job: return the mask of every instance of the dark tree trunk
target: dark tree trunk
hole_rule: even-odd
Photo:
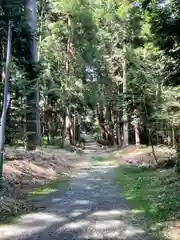
[[[105,140],[107,140],[107,135],[105,127],[105,120],[103,108],[102,104],[99,104],[101,105],[97,107],[97,114],[98,118],[101,131],[101,138]]]
[[[33,38],[27,39],[29,48],[27,51],[28,57],[26,65],[26,77],[28,82],[27,97],[27,110],[26,114],[27,124],[27,150],[34,150],[36,147],[38,141],[37,140],[37,132],[36,134],[37,128],[37,121],[36,123],[37,117],[37,93],[36,89],[37,77],[37,70],[36,66],[37,62],[37,51],[35,31],[36,29],[36,0],[26,0],[25,3],[25,15],[26,19],[29,29],[29,31]]]
[[[121,137],[120,122],[120,112],[121,111],[117,110],[116,115],[116,135],[117,139],[116,142],[117,140],[117,145],[120,146],[122,145]]]
[[[112,114],[112,110],[110,105],[108,104],[106,107],[106,115],[105,113],[106,117],[106,119],[107,125],[106,123],[107,128],[106,126],[107,139],[109,142],[109,144],[113,146],[114,144],[114,136],[113,129]]]

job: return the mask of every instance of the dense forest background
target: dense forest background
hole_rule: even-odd
[[[1,107],[3,106],[3,87],[6,76],[7,44],[9,39],[13,51],[10,52],[11,62],[9,77],[9,91],[11,98],[7,114],[7,122],[5,132],[5,143],[11,145],[26,145],[28,149],[34,149],[38,146],[52,144],[60,146],[75,145],[83,141],[79,134],[83,131],[90,131],[100,143],[107,145],[125,146],[129,144],[166,144],[179,146],[180,112],[179,100],[180,94],[179,82],[180,72],[180,51],[179,47],[180,37],[179,25],[180,19],[180,6],[178,0],[166,1],[161,0],[146,2],[139,2],[124,0],[120,1],[116,0],[50,0],[31,1],[11,0],[1,0],[0,9],[0,53],[1,93],[0,97]],[[8,25],[12,35],[8,40]]]
[[[0,0],[0,111],[1,115],[0,136],[0,236],[5,234],[1,227],[1,223],[6,224],[14,216],[32,211],[38,214],[37,219],[33,217],[27,218],[19,228],[12,228],[12,238],[27,226],[28,235],[33,225],[32,238],[37,239],[38,235],[34,235],[34,227],[43,226],[42,239],[56,236],[51,231],[59,232],[56,239],[69,238],[75,229],[80,233],[86,231],[86,223],[91,230],[88,218],[97,215],[92,211],[104,212],[99,227],[97,220],[92,232],[94,237],[97,229],[101,226],[103,235],[109,232],[108,222],[113,225],[112,230],[113,240],[116,233],[122,238],[123,231],[127,232],[127,239],[150,239],[149,235],[136,237],[134,228],[125,228],[130,224],[143,226],[147,233],[152,232],[159,240],[168,235],[167,239],[178,240],[180,235],[180,197],[180,69],[180,0],[174,0],[86,0]],[[47,215],[39,215],[39,209],[32,200],[41,196],[48,196],[53,192],[58,194],[55,201],[48,202]],[[67,225],[74,227],[62,236],[59,229]],[[123,206],[113,211],[115,198]],[[71,193],[64,198],[58,197],[61,191]],[[126,198],[132,205],[126,208],[122,197]],[[76,170],[85,173],[82,178],[76,177]],[[67,215],[61,223],[61,210]],[[115,214],[111,220],[106,222],[111,216],[110,208]],[[52,221],[46,225],[43,221],[48,219]],[[75,183],[71,192],[70,183]],[[119,183],[121,188],[113,188]],[[8,227],[6,236],[10,237]],[[130,209],[135,206],[135,211]]]

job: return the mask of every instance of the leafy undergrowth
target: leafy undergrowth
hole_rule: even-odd
[[[146,225],[147,229],[148,229],[157,235],[159,239],[162,239],[162,234],[172,240],[180,239],[180,231],[178,230],[180,226],[180,177],[175,174],[174,169],[157,171],[140,168],[135,166],[121,165],[116,169],[116,181],[124,187],[124,194],[127,199],[139,210],[144,213],[147,218]],[[176,221],[176,229],[172,230],[173,224]],[[172,237],[172,233],[177,232],[176,236]],[[171,235],[168,229],[171,229]]]

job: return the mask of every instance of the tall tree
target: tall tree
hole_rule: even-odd
[[[6,58],[5,75],[3,80],[4,82],[4,94],[3,107],[1,116],[0,131],[0,187],[2,187],[2,174],[3,170],[4,152],[4,148],[5,134],[6,120],[6,116],[9,103],[10,99],[10,96],[8,92],[9,84],[8,85],[9,77],[10,67],[11,57],[12,39],[12,24],[9,20],[8,29],[8,38],[7,51]]]
[[[39,93],[38,90],[37,71],[37,42],[36,38],[37,20],[37,11],[36,0],[26,0],[25,3],[25,16],[29,29],[29,33],[30,35],[28,40],[29,44],[29,58],[27,63],[26,64],[26,68],[27,78],[29,82],[29,87],[27,95],[27,149],[31,150],[35,148],[36,145],[41,145],[40,121],[39,104],[37,101],[37,97]]]

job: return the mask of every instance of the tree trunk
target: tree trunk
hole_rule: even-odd
[[[175,132],[175,130],[173,126],[172,129],[172,143],[174,148],[176,145]]]
[[[6,61],[6,48],[4,43],[3,42],[2,40],[1,43],[2,44],[1,47],[1,81],[2,79],[2,82],[5,77],[5,64],[4,64]]]
[[[2,54],[3,56],[3,52],[2,39],[0,42],[0,81],[2,81],[2,74],[3,62],[3,58]]]
[[[37,123],[36,121],[37,137],[37,146],[43,147],[42,146],[42,130],[41,117],[40,104],[39,106],[40,98],[40,91],[39,86],[40,86],[39,82],[39,78],[37,78],[37,82],[36,95],[37,93],[36,98],[36,119]],[[35,41],[36,45],[35,45],[37,53],[37,62],[41,61],[40,60],[40,49],[38,49],[37,45],[37,41]],[[43,23],[42,25],[42,20],[41,20],[39,32],[42,33],[42,29]],[[40,34],[39,38],[39,46],[41,43],[42,38]],[[36,18],[35,16],[36,20],[35,18],[36,23],[35,24],[35,28],[37,25],[37,11],[36,13]],[[35,30],[37,36],[37,27]],[[43,5],[42,1],[41,0],[41,5]]]
[[[66,116],[66,125],[67,123],[66,128],[66,137],[68,145],[73,145],[73,132],[70,118],[68,117],[70,116]]]
[[[62,144],[61,142],[63,148],[65,146],[66,132],[66,112],[65,110],[62,117],[63,121],[63,122],[62,126],[63,124],[61,134],[62,140]]]
[[[76,115],[75,117],[76,113],[74,111],[74,116],[72,118],[72,123],[73,137],[73,145],[76,145]]]
[[[103,104],[101,102],[98,107],[97,105],[97,114],[100,128],[101,132],[100,135],[101,133],[101,138],[105,140],[107,140],[107,135],[105,127],[105,121],[103,108]]]
[[[32,35],[32,39],[29,40],[29,61],[26,66],[27,79],[29,82],[29,88],[27,94],[27,111],[26,115],[27,123],[27,149],[30,150],[34,150],[36,147],[36,145],[41,145],[41,131],[40,122],[39,101],[39,89],[37,79],[37,48],[36,33],[37,15],[36,10],[37,12],[36,1],[37,0],[26,0],[25,3],[25,15],[27,23],[29,27],[30,34]]]
[[[36,129],[37,137],[36,135],[37,139],[37,146],[42,147],[42,139],[41,124],[41,119],[40,108],[39,104],[40,98],[39,94],[40,96],[39,89],[39,80],[37,80],[36,98]]]
[[[167,141],[168,145],[170,146],[172,142],[172,131],[170,130],[168,130],[168,134]]]
[[[66,117],[65,122],[66,126],[65,135],[66,142],[69,146],[69,144],[72,145],[73,145],[73,130],[72,126],[71,113],[71,107],[69,106],[66,112]]]
[[[116,115],[116,129],[117,143],[118,146],[121,146],[122,142],[121,144],[121,137],[120,122],[120,112],[121,111],[117,110]]]
[[[80,120],[78,112],[77,111],[76,118],[76,142],[80,143]]]
[[[136,120],[135,124],[134,129],[135,127],[135,140],[136,146],[140,146],[140,139],[139,126],[138,122]]]
[[[106,106],[105,118],[107,123],[106,126],[107,138],[109,142],[109,144],[113,146],[114,144],[114,139],[112,119],[112,114],[111,107],[108,103]]]
[[[152,150],[152,154],[154,159],[157,165],[158,163],[158,159],[157,159],[155,151],[153,142],[152,138],[152,134],[149,129],[149,140]]]
[[[74,127],[73,128],[74,136],[73,137],[75,146],[79,141],[80,139],[80,131],[79,120],[79,116],[77,111],[75,111],[74,116]]]
[[[129,144],[128,126],[128,116],[127,111],[126,100],[124,101],[123,112],[123,145],[126,146]],[[127,85],[127,67],[126,58],[124,55],[123,70],[123,94],[126,99]]]
[[[67,76],[69,76],[73,72],[72,65],[70,60],[72,43],[72,25],[71,18],[68,14],[67,19],[67,25],[69,32],[68,36],[66,50],[67,54],[66,67],[65,65]],[[66,140],[69,142],[67,143],[73,145],[74,141],[74,133],[72,124],[71,113],[72,108],[70,106],[70,102],[69,105],[67,109],[66,118]]]
[[[8,41],[7,48],[6,65],[5,69],[4,86],[4,93],[3,108],[1,117],[0,134],[0,187],[2,187],[2,178],[3,170],[4,152],[4,144],[5,136],[6,118],[6,114],[7,110],[10,100],[10,96],[8,93],[8,84],[10,67],[11,57],[12,39],[12,26],[11,22],[9,22],[8,27]]]
[[[135,136],[135,140],[136,146],[139,146],[140,144],[140,139],[139,124],[139,118],[137,108],[135,111],[135,120],[134,124]]]

